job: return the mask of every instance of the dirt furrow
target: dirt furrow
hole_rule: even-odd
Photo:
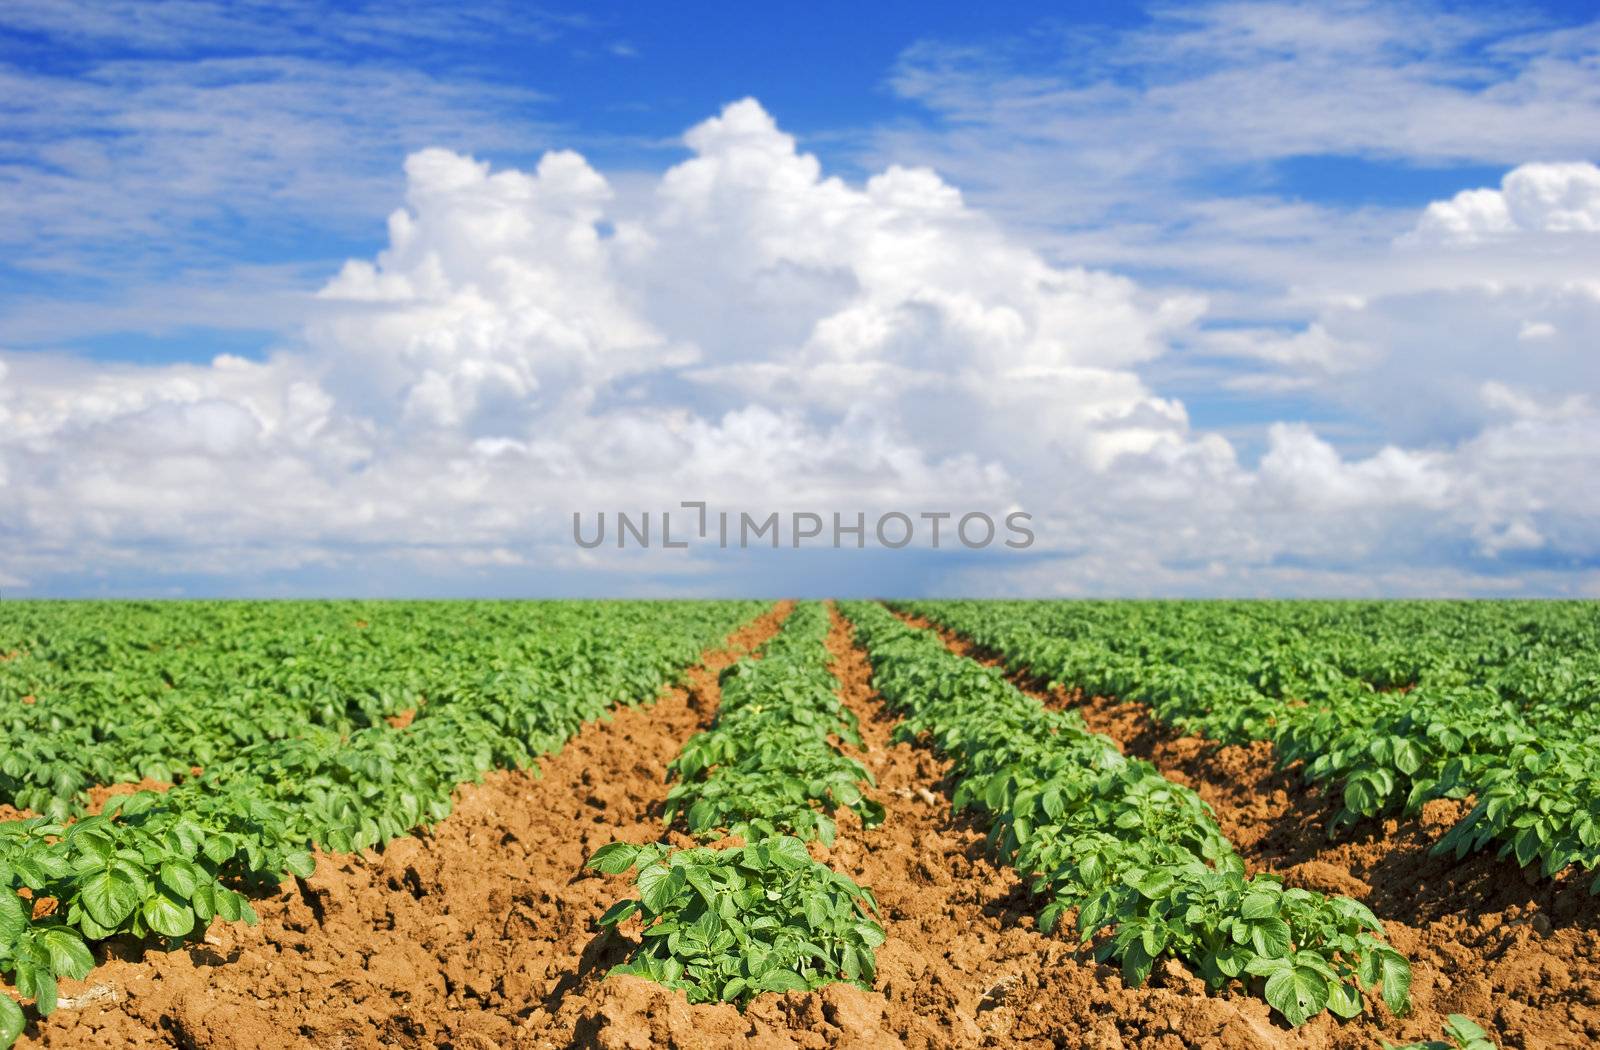
[[[844,699],[860,720],[868,749],[862,758],[879,782],[875,796],[889,811],[882,827],[861,833],[842,820],[840,843],[830,852],[832,864],[873,888],[883,908],[888,940],[879,953],[879,989],[887,1000],[887,1026],[909,1047],[1253,1047],[1318,1045],[1272,1024],[1266,1004],[1245,996],[1207,997],[1202,983],[1178,964],[1167,965],[1145,988],[1125,988],[1118,969],[1098,964],[1070,933],[1040,934],[1033,919],[1039,905],[1015,871],[992,860],[982,830],[966,817],[951,815],[946,763],[926,747],[891,740],[897,720],[872,687],[870,665],[847,622],[837,614],[831,641]]]
[[[62,993],[72,1004],[32,1028],[21,1044],[60,1047],[368,1048],[454,1046],[462,1049],[569,1044],[544,1038],[552,1008],[590,961],[583,954],[595,939],[591,922],[616,896],[612,881],[580,871],[589,852],[616,838],[642,842],[658,838],[665,766],[688,736],[708,723],[718,704],[718,672],[773,635],[790,605],[785,602],[704,654],[686,681],[649,706],[619,709],[609,721],[590,724],[535,770],[499,772],[459,790],[453,815],[432,829],[356,855],[320,855],[312,878],[286,882],[276,896],[256,902],[260,926],[216,924],[200,945],[169,953],[127,946],[83,982],[67,982]]]
[[[1372,822],[1330,836],[1326,830],[1339,805],[1299,777],[1298,768],[1276,769],[1270,742],[1225,746],[1155,722],[1146,706],[1054,688],[1025,673],[1006,672],[1013,685],[1051,707],[1077,709],[1090,729],[1114,739],[1125,754],[1151,761],[1167,778],[1194,789],[1215,811],[1219,824],[1251,869],[1279,874],[1289,885],[1362,899],[1384,922],[1390,941],[1413,961],[1413,1012],[1383,1038],[1436,1038],[1448,1013],[1462,1013],[1494,1027],[1504,1047],[1585,1047],[1600,1044],[1600,899],[1589,895],[1584,877],[1550,881],[1485,852],[1462,859],[1429,856],[1430,847],[1465,813],[1465,803],[1445,799],[1426,804],[1420,816]],[[906,623],[936,631],[954,652],[1005,670],[1001,657],[926,619],[897,613]]]
[[[879,977],[872,992],[836,984],[813,993],[759,996],[742,1015],[729,1005],[688,1006],[682,997],[635,978],[601,980],[602,967],[591,967],[561,1008],[569,1020],[555,1029],[572,1032],[580,1044],[608,1047],[781,1048],[891,1048],[1197,1046],[1232,1048],[1304,1045],[1271,1024],[1265,1004],[1240,997],[1208,1000],[1191,975],[1169,966],[1156,986],[1125,990],[1115,969],[1099,966],[1070,940],[1038,933],[1032,915],[1035,905],[1014,871],[991,861],[982,832],[966,819],[951,815],[945,764],[926,748],[890,740],[896,720],[870,685],[870,666],[847,621],[836,613],[828,641],[841,696],[860,721],[865,750],[855,751],[878,783],[869,793],[887,808],[885,822],[865,830],[852,813],[840,812],[835,846],[811,845],[813,856],[873,890],[888,940],[878,952]],[[599,948],[608,963],[620,957],[620,949]]]

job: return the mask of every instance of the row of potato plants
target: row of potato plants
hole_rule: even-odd
[[[679,676],[701,651],[765,608],[761,602],[605,603],[545,633],[537,644],[520,648],[521,666],[489,666],[477,682],[434,694],[407,729],[373,725],[343,736],[324,726],[304,726],[301,736],[248,746],[163,794],[145,791],[113,800],[101,814],[63,823],[44,816],[0,823],[0,970],[43,1016],[55,1008],[58,977],[84,978],[94,964],[88,943],[119,935],[176,940],[201,935],[213,919],[255,921],[247,894],[313,872],[313,848],[350,852],[381,843],[448,815],[455,787],[494,768],[520,767],[560,747],[583,723],[600,716],[616,700],[646,700]],[[26,1022],[16,1001],[0,990],[0,1047],[9,1046]],[[448,621],[454,606],[439,605],[434,615]]]
[[[1491,846],[1549,878],[1569,867],[1590,872],[1600,866],[1600,715],[1590,701],[1600,693],[1600,609],[1589,603],[1297,603],[915,602],[905,606],[1004,656],[1009,666],[1084,692],[1147,703],[1157,718],[1225,743],[1269,740],[1283,766],[1302,761],[1306,779],[1331,785],[1342,803],[1333,826],[1391,813],[1416,813],[1431,799],[1476,797],[1475,805],[1434,847],[1458,856]]]
[[[649,619],[646,609],[613,609],[601,603],[419,602],[213,602],[75,603],[9,602],[0,629],[0,733],[10,744],[0,758],[0,802],[60,820],[86,813],[90,786],[142,781],[180,782],[254,744],[305,737],[339,740],[360,729],[385,729],[387,718],[461,695],[480,696],[491,677],[547,664],[553,639],[572,648],[575,659],[589,659],[585,638],[610,634],[622,619]]]
[[[876,974],[875,950],[885,940],[872,891],[810,857],[805,841],[833,842],[837,810],[852,809],[869,828],[883,819],[883,808],[862,792],[874,782],[867,768],[840,751],[838,740],[861,746],[855,718],[839,699],[825,643],[830,621],[820,603],[800,604],[757,659],[742,660],[722,674],[719,712],[713,726],[691,738],[668,769],[677,783],[669,793],[664,815],[704,840],[739,835],[743,846],[672,849],[663,844],[610,843],[593,854],[587,865],[607,874],[635,871],[635,896],[617,902],[598,921],[609,928],[636,916],[641,922],[641,942],[612,973],[633,974],[684,992],[690,1003],[725,1001],[742,1004],[761,992],[803,991],[842,980],[869,988]]]
[[[897,731],[906,739],[925,738],[951,760],[955,807],[983,814],[996,852],[1027,877],[1043,900],[1040,927],[1049,932],[1074,908],[1078,933],[1085,942],[1095,940],[1098,959],[1119,961],[1127,984],[1142,985],[1160,958],[1171,955],[1189,965],[1213,990],[1244,981],[1294,1026],[1326,1010],[1347,1019],[1363,1012],[1362,988],[1376,989],[1395,1015],[1409,1009],[1410,963],[1384,940],[1382,926],[1370,910],[1355,900],[1286,887],[1271,874],[1248,875],[1204,802],[1144,761],[1125,758],[1109,738],[1090,732],[1076,713],[1051,711],[1010,685],[999,671],[952,653],[934,632],[909,627],[876,603],[848,603],[845,608],[868,652],[877,690],[904,718]]]

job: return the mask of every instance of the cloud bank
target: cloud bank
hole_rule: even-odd
[[[650,181],[608,178],[573,151],[549,151],[531,171],[503,169],[446,149],[423,149],[407,159],[405,201],[389,218],[387,248],[349,263],[325,284],[302,338],[260,362],[222,356],[205,365],[106,365],[60,355],[0,353],[0,578],[66,590],[101,577],[160,581],[329,580],[382,594],[415,591],[415,572],[463,592],[508,578],[526,593],[548,593],[561,573],[605,589],[765,592],[773,578],[716,553],[581,551],[570,541],[573,510],[649,509],[697,498],[730,510],[1024,509],[1034,514],[1039,544],[1025,556],[929,556],[917,562],[914,588],[951,593],[1588,593],[1600,577],[1600,492],[1573,480],[1600,471],[1594,334],[1600,333],[1600,287],[1592,279],[1598,175],[1591,165],[1524,165],[1492,187],[1434,203],[1387,249],[1394,267],[1428,275],[1391,294],[1344,297],[1300,331],[1243,330],[1218,350],[1263,362],[1261,376],[1290,385],[1313,378],[1352,399],[1401,395],[1393,383],[1427,355],[1448,405],[1404,440],[1352,456],[1303,421],[1273,423],[1260,456],[1246,457],[1227,436],[1192,427],[1186,407],[1143,377],[1177,346],[1207,339],[1203,295],[1148,287],[1113,272],[1047,262],[928,168],[889,166],[859,183],[831,176],[750,99],[688,131],[688,158]],[[878,551],[818,563],[814,585],[837,591],[883,586],[907,552]],[[1489,264],[1524,255],[1541,261],[1513,282]],[[1429,413],[1430,384],[1394,410]]]

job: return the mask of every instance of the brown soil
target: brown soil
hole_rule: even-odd
[[[94,786],[87,790],[88,801],[86,812],[91,815],[99,815],[111,799],[144,791],[164,792],[173,787],[170,783],[149,778],[144,778],[137,782]],[[0,822],[25,819],[35,816],[33,812],[0,803]],[[190,776],[199,776],[203,770],[199,766],[191,767]],[[69,824],[78,818],[70,817],[64,822]]]
[[[1193,788],[1216,812],[1219,824],[1252,869],[1277,873],[1289,884],[1363,900],[1384,922],[1390,941],[1410,958],[1414,973],[1412,1014],[1383,1033],[1389,1040],[1438,1038],[1446,1014],[1461,1013],[1493,1028],[1503,1047],[1582,1047],[1600,1044],[1600,898],[1588,895],[1586,878],[1543,879],[1487,852],[1461,859],[1429,856],[1430,847],[1466,812],[1467,804],[1446,799],[1428,803],[1417,817],[1372,822],[1334,834],[1328,830],[1339,803],[1300,778],[1298,768],[1276,769],[1270,742],[1224,746],[1156,722],[1145,705],[1073,693],[1024,674],[1009,673],[1011,682],[1050,706],[1077,709],[1091,729],[1114,739],[1125,753],[1152,761],[1169,779]],[[922,618],[901,617],[912,624],[937,630],[952,650],[992,666],[1004,666],[998,656]]]
[[[472,1047],[568,1045],[570,1033],[554,1033],[551,1010],[587,971],[610,963],[592,922],[624,889],[620,881],[581,870],[587,855],[614,838],[641,842],[659,838],[665,764],[714,713],[719,693],[716,673],[770,637],[791,607],[785,602],[703,655],[686,682],[647,706],[621,709],[608,721],[593,723],[532,770],[500,772],[460,789],[453,815],[432,829],[356,855],[320,855],[312,878],[285,882],[276,895],[255,902],[260,925],[215,924],[202,942],[170,953],[136,944],[108,943],[104,961],[85,982],[63,982],[64,1001],[75,1004],[31,1025],[20,1046],[81,1047]]]
[[[170,783],[149,778],[145,778],[135,783],[127,783],[90,787],[88,791],[88,814],[99,815],[111,799],[129,795],[142,791],[164,792],[172,788]]]
[[[636,931],[599,932],[593,921],[628,888],[625,879],[582,871],[583,859],[605,842],[660,840],[665,764],[716,713],[717,671],[773,633],[785,607],[740,630],[690,673],[687,687],[588,727],[535,771],[500,773],[461,789],[453,816],[432,829],[357,856],[321,856],[316,874],[258,902],[259,927],[215,925],[202,943],[169,954],[118,943],[86,982],[66,982],[62,1011],[32,1027],[22,1045],[165,1047],[814,1047],[1366,1047],[1440,1035],[1447,1011],[1495,1024],[1508,1047],[1585,1046],[1600,1040],[1600,950],[1593,902],[1568,888],[1535,884],[1487,857],[1456,864],[1426,859],[1424,847],[1451,816],[1436,804],[1419,820],[1328,843],[1315,825],[1323,805],[1256,748],[1226,748],[1165,733],[1134,705],[1081,702],[1090,723],[1204,795],[1251,863],[1311,887],[1353,893],[1372,905],[1416,968],[1414,1016],[1396,1021],[1375,1003],[1353,1023],[1323,1017],[1294,1032],[1274,1023],[1264,1002],[1243,992],[1211,996],[1181,965],[1165,964],[1147,987],[1131,989],[1066,935],[1044,936],[1033,925],[1037,904],[1012,870],[992,862],[979,827],[950,813],[945,764],[925,747],[889,741],[895,722],[871,688],[869,665],[837,614],[829,641],[844,700],[859,716],[886,823],[868,831],[842,812],[838,842],[813,854],[875,890],[887,934],[875,991],[835,985],[816,993],[761,997],[743,1014],[728,1005],[690,1007],[680,995],[635,978],[604,979]]]
[[[637,979],[602,980],[602,967],[588,966],[559,1008],[557,1030],[583,1045],[610,1047],[858,1047],[862,1048],[1204,1046],[1232,1048],[1302,1045],[1271,1024],[1265,1004],[1247,998],[1210,999],[1193,992],[1194,979],[1174,968],[1159,987],[1126,990],[1113,969],[1101,967],[1067,940],[1038,933],[1031,916],[1033,903],[1014,872],[990,861],[981,830],[952,813],[944,787],[947,766],[925,748],[889,741],[895,721],[870,686],[870,668],[847,623],[835,613],[828,642],[842,697],[861,722],[865,750],[856,753],[873,773],[878,786],[869,793],[888,811],[884,824],[869,831],[850,812],[838,812],[839,833],[833,848],[812,844],[813,856],[873,889],[888,940],[878,953],[879,975],[873,992],[837,984],[813,993],[758,997],[742,1016],[731,1005],[689,1006],[682,997]],[[608,963],[622,953],[605,952]]]
[[[1041,934],[1033,921],[1039,905],[1014,870],[993,860],[980,827],[964,815],[952,815],[947,783],[948,765],[925,746],[890,740],[896,720],[870,685],[870,664],[838,614],[830,641],[843,698],[860,719],[867,752],[861,756],[879,783],[874,795],[889,811],[882,827],[860,832],[847,814],[841,821],[840,842],[821,856],[872,889],[881,903],[888,939],[879,952],[879,990],[887,1001],[887,1027],[909,1047],[1025,1046],[1040,1047],[1200,1046],[1230,1048],[1315,1045],[1271,1023],[1265,1003],[1244,996],[1207,997],[1199,980],[1175,965],[1144,988],[1125,988],[1117,970],[1101,965],[1070,936]]]

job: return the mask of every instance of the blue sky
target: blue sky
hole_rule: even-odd
[[[573,563],[555,509],[701,486],[755,506],[949,504],[1039,508],[1051,556],[1029,562],[879,554],[821,574],[842,587],[1048,593],[1592,593],[1600,541],[1589,504],[1563,491],[1596,408],[1593,166],[1600,134],[1600,23],[1585,4],[1090,5],[816,4],[734,14],[723,4],[528,9],[519,5],[19,1],[0,14],[0,172],[0,406],[14,436],[0,454],[0,529],[13,539],[0,582],[42,593],[411,593],[760,590],[818,576],[793,560]],[[900,288],[863,244],[901,222],[868,180],[899,169],[928,171],[957,192],[872,251],[948,254],[918,288]],[[429,149],[505,172],[534,172],[548,151],[574,151],[605,185],[603,204],[552,178],[524,197],[440,164],[407,163]],[[594,453],[594,437],[554,454],[552,433],[642,434],[659,425],[689,444],[661,487]],[[608,258],[576,286],[572,260],[533,240],[506,241],[472,216],[526,206],[560,229],[598,230]],[[429,498],[455,501],[469,536],[449,537],[407,498],[455,470],[475,478]],[[1043,266],[1050,276],[1022,300],[959,261],[981,249],[1024,284]],[[756,486],[714,452],[740,434],[769,469]],[[865,440],[881,454],[881,473],[862,472],[838,449]],[[741,189],[743,145],[760,140],[769,169]],[[401,207],[415,220],[415,259],[386,222]],[[984,377],[1046,377],[1006,395],[980,389]],[[1055,390],[1034,436],[1009,430]],[[951,410],[979,416],[968,437],[939,426]],[[353,259],[393,279],[381,286],[340,272]],[[715,186],[691,189],[679,171],[720,170]],[[1074,520],[1084,497],[1124,503]],[[681,268],[717,256],[690,286]],[[583,310],[538,298],[558,287]],[[293,412],[316,419],[291,442]],[[267,492],[222,479],[272,478]],[[530,335],[529,311],[557,318]]]

